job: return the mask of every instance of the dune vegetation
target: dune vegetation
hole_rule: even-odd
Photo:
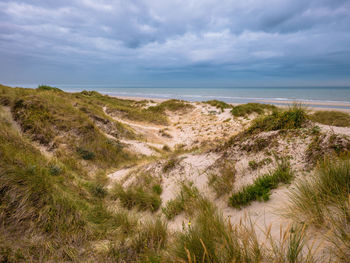
[[[234,106],[216,100],[200,103],[172,100],[157,102],[146,100],[138,101],[116,98],[90,91],[68,93],[54,87],[42,85],[35,89],[12,88],[0,85],[0,262],[247,262],[347,262],[350,255],[350,234],[349,207],[350,185],[350,129],[334,130],[333,126],[347,127],[347,114],[335,112],[311,112],[298,104],[282,109],[271,105],[250,103]],[[213,112],[213,106],[221,110]]]

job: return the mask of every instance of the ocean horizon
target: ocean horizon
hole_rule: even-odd
[[[72,85],[50,84],[67,92],[79,92],[85,90],[91,91],[93,90],[106,95],[124,97],[133,97],[167,99],[178,99],[190,101],[204,101],[216,99],[229,103],[245,103],[254,102],[279,104],[283,105],[287,103],[299,102],[308,104],[312,107],[323,107],[327,104],[331,104],[333,108],[350,108],[350,87],[219,87],[221,88],[213,87],[121,87],[113,85]],[[35,88],[39,85],[27,84],[11,86],[19,86],[27,88]]]

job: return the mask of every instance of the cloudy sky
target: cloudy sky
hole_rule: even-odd
[[[341,85],[350,86],[350,0],[134,0],[47,0],[7,1],[0,0],[0,83],[27,84],[36,83],[84,84],[149,85],[190,85],[245,86]]]

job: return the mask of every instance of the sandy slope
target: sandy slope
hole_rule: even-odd
[[[305,178],[308,174],[309,168],[306,154],[308,146],[312,140],[309,127],[293,134],[286,136],[277,132],[270,132],[262,133],[224,150],[214,151],[216,145],[222,145],[227,139],[243,130],[255,116],[251,116],[247,119],[241,118],[233,118],[228,110],[222,111],[202,103],[192,103],[195,107],[191,111],[179,114],[175,113],[167,113],[170,121],[170,126],[158,126],[150,124],[133,122],[113,116],[117,120],[127,124],[146,138],[146,142],[133,142],[134,151],[149,155],[154,154],[151,146],[157,146],[168,145],[174,149],[180,144],[189,149],[199,146],[208,150],[198,152],[194,151],[177,156],[179,161],[174,168],[164,173],[162,169],[167,160],[163,159],[139,166],[120,170],[109,175],[112,183],[117,181],[125,186],[131,185],[136,179],[140,171],[146,171],[160,178],[163,190],[161,197],[163,207],[170,200],[174,198],[180,190],[181,182],[192,182],[198,189],[201,194],[214,202],[222,213],[224,217],[234,225],[249,218],[258,234],[260,242],[266,242],[265,232],[269,229],[273,238],[280,239],[281,228],[286,229],[292,222],[282,214],[288,202],[287,194],[297,180]],[[217,198],[213,190],[208,184],[208,175],[218,172],[224,161],[234,164],[236,170],[234,187],[232,191],[239,190],[242,186],[250,184],[258,177],[271,171],[277,166],[273,156],[288,157],[293,168],[296,178],[291,185],[282,185],[273,191],[268,202],[254,202],[241,210],[230,207],[228,203],[229,194]],[[186,223],[192,219],[181,213],[168,223],[170,229],[174,231],[182,229],[183,223]],[[350,129],[319,125],[323,133],[332,134],[350,135]],[[264,149],[257,151],[244,150],[246,146],[252,145],[259,139],[267,140],[268,144]],[[255,170],[249,167],[249,162],[254,161],[258,162],[268,157],[272,162],[262,166]],[[161,131],[165,131],[169,136],[162,136]],[[162,214],[160,209],[157,214]]]

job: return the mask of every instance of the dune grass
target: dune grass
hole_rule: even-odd
[[[121,164],[136,159],[124,151],[121,144],[117,141],[106,137],[103,131],[107,132],[112,130],[115,137],[120,137],[135,138],[134,134],[131,129],[120,123],[116,122],[104,114],[100,106],[82,100],[77,98],[73,95],[47,86],[41,86],[37,89],[33,90],[29,89],[12,88],[0,86],[0,97],[5,96],[8,98],[9,102],[7,106],[11,107],[11,111],[16,122],[20,125],[23,132],[33,140],[38,142],[51,150],[57,150],[61,144],[65,144],[66,154],[88,161],[92,164],[101,168],[115,167]]]
[[[276,110],[276,106],[268,104],[254,103],[246,103],[248,104],[244,104],[238,105],[233,107],[231,111],[232,115],[236,117],[245,117],[253,113],[262,114],[268,111],[271,111]]]
[[[75,96],[81,99],[88,101],[92,101],[97,104],[101,106],[105,106],[108,113],[113,113],[121,115],[124,118],[134,121],[146,122],[151,123],[164,125],[168,125],[168,119],[165,113],[166,110],[172,111],[187,110],[193,108],[193,106],[183,101],[177,100],[169,100],[162,102],[155,106],[145,107],[148,101],[136,101],[124,99],[121,99],[104,95],[94,91],[82,91],[84,92],[74,94]]]
[[[350,226],[350,203],[349,199],[350,193],[350,162],[349,155],[339,159],[326,159],[318,165],[316,172],[306,180],[297,182],[295,189],[291,190],[290,195],[290,205],[287,216],[299,222],[305,222],[325,230],[325,238],[333,243],[334,255],[337,259],[337,262],[348,262],[350,254],[350,234],[349,230]]]
[[[150,111],[156,113],[160,113],[165,114],[163,113],[167,110],[175,112],[176,111],[182,111],[192,109],[194,108],[194,106],[186,102],[181,100],[180,100],[173,99],[169,100],[162,102],[155,106],[151,106],[147,109]]]
[[[38,90],[46,90],[50,91],[63,92],[61,89],[54,87],[53,87],[46,85],[39,85],[38,88]]]
[[[307,111],[303,106],[298,104],[294,104],[294,105],[290,107],[286,110],[275,110],[270,114],[266,116],[262,116],[255,119],[252,123],[247,132],[257,132],[255,133],[266,131],[293,129],[301,128],[306,122],[308,118]]]
[[[163,111],[158,111],[150,109],[144,107],[146,103],[145,101],[136,101],[116,98],[101,94],[97,92],[92,92],[84,91],[76,94],[77,97],[87,101],[92,101],[98,105],[106,107],[108,113],[113,113],[119,115],[124,118],[134,121],[146,122],[150,123],[166,125],[168,122],[167,118]]]
[[[136,180],[130,185],[128,187],[124,187],[118,183],[114,185],[111,191],[111,198],[115,200],[119,199],[121,203],[125,208],[129,209],[136,208],[139,210],[148,210],[154,212],[158,210],[161,204],[161,200],[160,196],[162,192],[161,182],[158,177],[152,176],[150,174],[142,173],[143,172],[132,174]]]
[[[167,235],[166,224],[160,221],[156,221],[148,224],[144,223],[140,224],[135,220],[131,218],[130,213],[119,209],[111,209],[108,205],[110,194],[106,187],[108,180],[102,168],[92,178],[88,177],[79,169],[72,169],[60,158],[54,158],[49,160],[36,149],[28,138],[22,136],[12,125],[10,118],[0,106],[0,221],[0,262],[49,262],[64,261],[85,262],[89,261],[102,262],[107,259],[115,259],[115,255],[123,255],[123,246],[125,239],[132,240],[131,250],[126,250],[134,256],[132,262],[160,256],[158,251],[163,250],[167,241]],[[112,249],[104,252],[96,252],[90,244],[106,240],[119,246],[113,246],[118,252],[112,257],[110,253]],[[158,198],[161,190],[159,185],[154,184],[152,190]]]
[[[209,175],[208,181],[208,185],[215,191],[217,197],[219,197],[225,194],[227,194],[232,190],[235,180],[235,176],[236,172],[234,164],[228,163],[226,161],[220,169],[219,174],[213,174]]]
[[[229,199],[229,205],[236,208],[240,208],[243,206],[249,205],[252,201],[260,200],[258,201],[265,201],[269,200],[270,192],[273,189],[277,188],[279,183],[289,183],[293,176],[289,163],[285,159],[281,159],[283,160],[278,161],[278,165],[275,171],[269,174],[264,175],[256,179],[253,184],[244,187],[239,191],[233,194]]]
[[[129,209],[136,207],[140,210],[149,210],[153,212],[157,211],[161,204],[161,200],[159,194],[156,190],[152,191],[149,191],[141,186],[137,187],[130,187],[126,189],[119,185],[115,185],[113,191],[113,198],[120,200],[123,206]]]
[[[189,214],[193,213],[193,208],[196,207],[196,203],[199,197],[199,192],[197,188],[192,185],[194,184],[188,183],[183,183],[181,187],[181,189],[178,195],[173,199],[168,201],[165,206],[162,209],[163,214],[170,220],[172,219],[176,216],[183,212],[185,212]]]
[[[167,248],[169,236],[167,226],[165,222],[158,218],[154,220],[146,220],[142,223],[137,226],[137,231],[132,235],[128,234],[128,242],[124,242],[120,244],[113,243],[109,246],[108,251],[106,255],[104,255],[103,262],[164,262],[164,253]]]
[[[232,108],[233,106],[222,101],[216,100],[211,100],[203,102],[207,104],[208,104],[221,110],[222,111],[224,111],[224,109]]]
[[[342,127],[350,127],[350,115],[347,113],[339,111],[317,111],[310,115],[310,118],[312,121],[327,125]]]
[[[201,198],[198,202],[198,212],[194,220],[190,225],[184,226],[182,232],[177,233],[175,241],[171,246],[169,260],[173,262],[203,263],[215,262],[219,263],[236,262],[313,262],[313,257],[312,253],[308,252],[305,246],[305,232],[303,227],[290,227],[286,229],[281,229],[281,240],[274,240],[268,232],[266,235],[266,243],[258,243],[257,233],[254,230],[253,224],[248,218],[239,224],[234,226],[226,221],[214,205],[205,198]],[[272,244],[272,249],[267,244]]]
[[[81,191],[68,183],[72,177],[64,168],[58,173],[52,174],[52,168],[49,162],[27,141],[20,136],[17,131],[12,128],[10,123],[5,117],[0,116],[0,197],[0,205],[1,235],[7,241],[0,245],[2,249],[8,245],[10,250],[6,257],[12,258],[16,252],[10,248],[15,246],[10,243],[15,241],[21,254],[29,260],[39,260],[38,257],[49,258],[54,254],[59,255],[62,259],[75,257],[77,247],[83,243],[90,234],[86,224],[87,222],[80,210],[86,201],[77,197]],[[29,237],[33,234],[42,235],[42,239],[33,244]],[[60,245],[54,253],[50,249],[60,242]],[[30,251],[32,245],[34,250]]]

